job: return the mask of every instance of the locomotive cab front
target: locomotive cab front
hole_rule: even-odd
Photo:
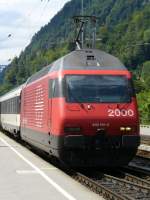
[[[58,80],[55,86],[55,91],[52,116],[53,123],[52,129],[57,137],[58,142],[59,156],[62,160],[73,165],[84,165],[99,166],[122,165],[127,164],[135,154],[139,143],[139,130],[137,106],[130,73],[112,73],[108,71],[104,73],[90,72],[73,74],[72,72],[64,75],[60,82]],[[53,119],[57,122],[55,123]]]

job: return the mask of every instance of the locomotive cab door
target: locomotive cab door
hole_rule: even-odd
[[[49,111],[48,115],[49,113],[49,118],[48,123],[49,131],[51,134],[51,130],[52,118],[52,102],[55,86],[55,81],[52,79],[50,79],[49,82]]]

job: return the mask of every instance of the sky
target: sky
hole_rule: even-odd
[[[6,65],[10,63],[12,59],[16,56],[19,56],[20,52],[24,50],[25,48],[30,42],[33,35],[40,30],[41,27],[48,23],[53,16],[63,7],[66,2],[71,1],[69,0],[0,0],[0,65]]]

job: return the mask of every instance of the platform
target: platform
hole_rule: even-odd
[[[103,198],[89,190],[77,182],[60,170],[29,150],[10,138],[0,132],[0,199],[3,200],[44,200],[42,199],[49,200],[102,200]]]
[[[150,136],[150,125],[141,125],[140,128],[140,134],[146,136]]]

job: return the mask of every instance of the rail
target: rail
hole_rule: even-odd
[[[136,176],[137,177],[141,178],[143,181],[143,179],[149,182],[150,184],[150,172],[146,171],[141,168],[137,168],[129,166],[124,166],[126,167],[122,167],[122,168],[125,173],[129,173]]]
[[[133,176],[132,179],[130,181],[119,178],[112,176],[104,174],[94,176],[90,177],[86,175],[86,176],[82,174],[77,172],[73,177],[77,180],[84,185],[85,185],[93,191],[101,195],[106,199],[113,200],[131,200],[142,199],[142,200],[146,199],[150,199],[150,188],[149,186],[142,186],[143,182],[146,185],[146,181],[145,183],[139,179],[138,180],[139,182],[137,183],[133,183]]]
[[[145,158],[142,156],[137,156],[129,163],[128,167],[130,167],[145,171],[146,172],[150,173],[150,166],[149,168],[150,164],[150,159],[146,158]]]
[[[120,176],[124,177],[122,178],[133,183],[135,183],[143,186],[150,187],[150,181],[149,183],[148,179],[145,179],[137,177],[136,175],[130,174],[126,172],[123,171],[125,170],[120,170]],[[150,175],[149,173],[149,177],[150,179]]]

